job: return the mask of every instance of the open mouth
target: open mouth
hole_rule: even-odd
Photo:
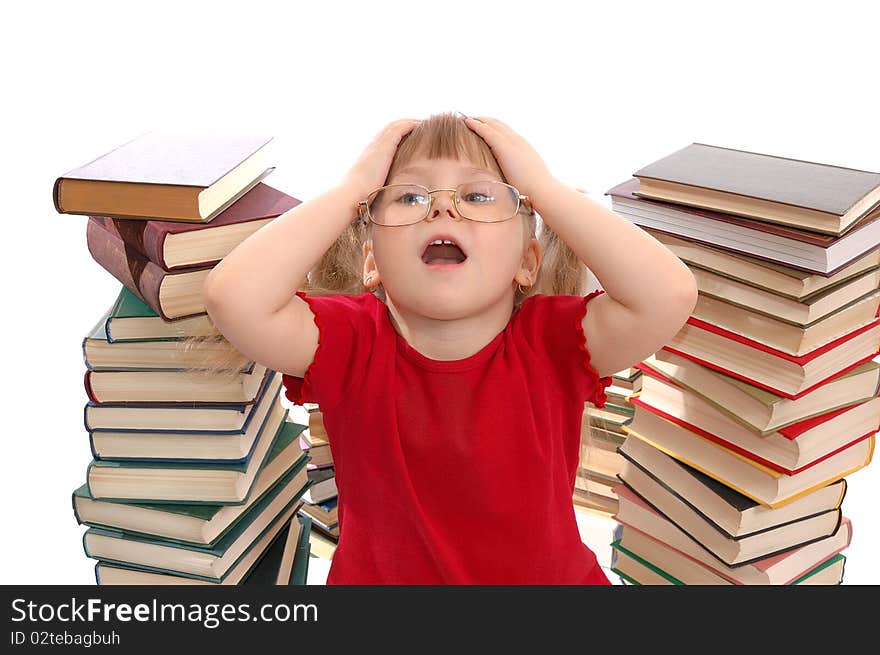
[[[455,265],[463,263],[467,258],[460,246],[450,239],[437,239],[428,243],[422,255],[422,260],[425,264],[432,265]]]

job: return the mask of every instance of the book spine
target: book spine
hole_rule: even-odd
[[[86,431],[90,432],[93,430],[89,424],[88,419],[88,408],[89,406],[88,403],[83,406],[83,424]]]
[[[93,367],[88,358],[87,349],[87,345],[88,337],[84,337],[81,342],[81,346],[83,361],[85,365],[88,370],[92,370]]]
[[[105,227],[100,220],[90,217],[87,223],[87,246],[93,259],[143,301],[157,314],[166,320],[171,320],[163,311],[159,298],[160,289],[166,273],[162,268],[142,255]]]
[[[108,231],[138,253],[166,271],[169,270],[164,260],[163,251],[163,244],[165,231],[158,227],[156,221],[118,218],[105,216],[101,217],[91,216],[90,219],[96,220]]]
[[[164,247],[165,241],[168,231],[159,227],[156,223],[147,221],[143,233],[143,242],[144,254],[151,260],[155,262],[165,270],[171,270],[166,261],[164,255]]]
[[[61,205],[61,188],[63,180],[63,177],[58,177],[55,182],[53,186],[53,203],[55,208],[58,213],[65,213]]]
[[[842,485],[841,492],[836,506],[839,510],[846,495],[848,488],[848,483],[845,477],[841,481]]]
[[[86,370],[84,374],[84,385],[86,393],[89,399],[93,402],[100,402],[97,398],[92,387],[91,382],[91,370]]]
[[[89,432],[88,438],[91,452],[94,459],[102,459],[99,455],[96,450],[94,440],[94,433],[90,431]]]
[[[78,525],[82,525],[83,523],[80,515],[77,508],[76,501],[76,496],[75,491],[71,493],[71,500],[74,516],[76,521]]]

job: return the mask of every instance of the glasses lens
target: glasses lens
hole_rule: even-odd
[[[375,222],[382,225],[406,225],[418,222],[425,217],[430,201],[430,197],[425,188],[417,185],[408,185],[403,184],[385,186],[373,192],[368,198],[370,215]]]
[[[509,219],[517,212],[519,200],[518,192],[512,186],[496,181],[476,181],[463,184],[458,188],[457,203],[461,215],[472,220],[486,222],[497,222]]]

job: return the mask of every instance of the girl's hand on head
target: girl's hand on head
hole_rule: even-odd
[[[376,135],[374,139],[367,147],[353,166],[344,177],[343,184],[349,186],[354,189],[362,200],[373,190],[384,185],[400,140],[422,121],[414,119],[402,119],[391,122]]]
[[[522,193],[533,199],[539,190],[556,181],[540,156],[525,139],[506,124],[494,117],[465,117],[467,126],[486,141],[493,153],[506,179]]]

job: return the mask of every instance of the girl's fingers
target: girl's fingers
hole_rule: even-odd
[[[421,121],[417,120],[408,120],[396,121],[390,124],[377,134],[373,143],[380,144],[387,142],[396,144],[400,142],[404,136],[413,130]]]
[[[377,136],[382,137],[388,135],[397,135],[408,132],[422,121],[415,119],[401,119],[392,122],[385,127]]]
[[[493,126],[477,117],[467,117],[465,123],[472,129],[482,136],[488,132],[490,132],[494,129]]]

